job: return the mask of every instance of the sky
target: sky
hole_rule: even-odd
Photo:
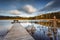
[[[60,11],[60,0],[0,0],[0,15],[7,16],[14,16],[27,17],[32,17],[36,16],[50,12],[53,12]]]

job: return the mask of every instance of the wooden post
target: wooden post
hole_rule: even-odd
[[[56,16],[54,16],[53,24],[53,28],[54,40],[57,40],[57,25],[56,20]]]

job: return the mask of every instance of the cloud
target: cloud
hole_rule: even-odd
[[[14,15],[20,15],[18,14],[23,13],[17,10],[11,10],[8,12]]]
[[[60,0],[55,0],[51,1],[45,5],[45,7],[39,11],[52,11],[59,10],[60,8]]]
[[[27,13],[33,13],[37,11],[38,10],[31,5],[25,5],[23,8],[23,10]]]
[[[0,14],[6,12],[5,10],[0,10]]]
[[[48,3],[44,6],[47,7],[51,5],[55,2],[53,1],[52,1]]]

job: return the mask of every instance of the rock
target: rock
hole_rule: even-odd
[[[31,35],[35,33],[34,32],[36,31],[36,29],[33,24],[32,26],[28,25],[30,26],[26,27],[26,29]]]

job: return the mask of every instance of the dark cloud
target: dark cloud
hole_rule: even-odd
[[[47,4],[46,5],[43,9],[39,10],[40,11],[50,11],[59,10],[60,8],[60,0],[54,0],[52,1]]]

